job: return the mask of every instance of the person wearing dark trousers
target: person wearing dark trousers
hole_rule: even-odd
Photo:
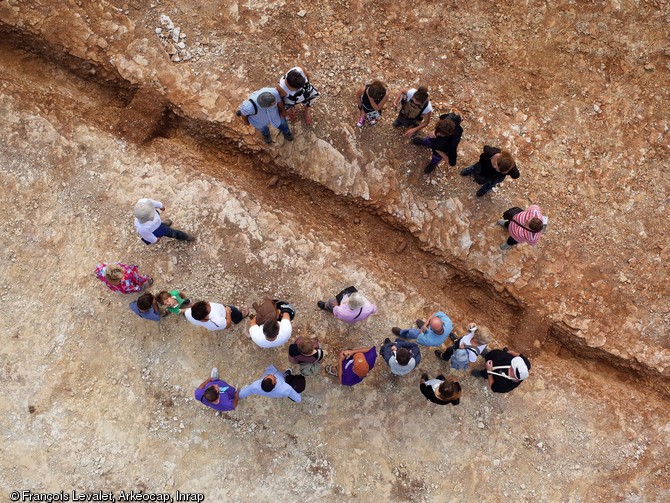
[[[436,404],[442,405],[446,405],[450,404],[455,406],[459,404],[462,392],[460,384],[456,379],[450,376],[439,375],[432,380],[427,373],[421,375],[420,385],[420,389],[425,398]]]
[[[488,352],[485,357],[486,361],[486,368],[483,370],[474,370],[470,372],[472,376],[487,379],[492,392],[497,393],[506,393],[511,391],[517,387],[528,377],[531,366],[530,362],[526,356],[520,353],[508,350],[507,346],[502,349],[495,349]]]
[[[508,175],[515,180],[521,176],[515,161],[510,152],[496,147],[484,146],[483,151],[478,162],[462,170],[460,174],[463,176],[468,176],[473,175],[475,180],[481,187],[476,193],[476,197],[481,197],[491,190],[496,185],[501,183]]]
[[[224,330],[231,327],[234,324],[238,324],[249,315],[249,309],[245,307],[239,309],[232,305],[225,305],[213,302],[199,301],[194,304],[184,312],[185,318],[194,325],[203,327],[210,331]]]
[[[432,156],[429,162],[424,169],[424,174],[431,174],[442,160],[447,160],[450,166],[455,166],[457,161],[457,148],[462,136],[463,130],[461,126],[461,117],[454,113],[450,113],[441,115],[433,133],[424,138],[414,137],[411,142],[416,145],[427,147],[432,149]]]
[[[195,237],[190,235],[183,231],[172,228],[172,220],[168,219],[162,220],[158,210],[164,211],[165,207],[162,202],[146,198],[138,200],[134,208],[134,224],[138,233],[145,244],[150,245],[159,241],[161,237],[166,237],[184,241],[194,241]]]

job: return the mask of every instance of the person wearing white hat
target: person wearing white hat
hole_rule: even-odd
[[[146,198],[142,198],[136,204],[134,208],[134,225],[142,240],[145,244],[150,245],[159,241],[161,237],[168,237],[185,241],[194,241],[195,237],[184,232],[171,227],[172,222],[169,218],[162,221],[158,210],[164,211],[165,207],[162,202]]]
[[[287,141],[293,141],[293,135],[285,118],[286,112],[284,104],[278,92],[275,88],[268,87],[255,91],[241,105],[236,115],[242,118],[245,124],[250,125],[257,129],[262,135],[266,144],[272,143],[272,138],[270,134],[269,125],[272,125],[279,130]]]
[[[492,391],[498,393],[506,393],[511,391],[520,385],[522,381],[528,377],[531,366],[530,362],[527,357],[522,354],[509,350],[505,346],[502,350],[498,349],[492,350],[486,353],[486,366],[485,370],[474,370],[470,373],[476,377],[487,378]]]

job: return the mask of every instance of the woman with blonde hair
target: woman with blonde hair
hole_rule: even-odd
[[[349,324],[353,324],[364,320],[377,312],[377,307],[364,296],[358,292],[356,288],[352,286],[340,292],[337,296],[326,301],[318,301],[317,305],[320,309],[332,312],[335,317]]]
[[[106,285],[110,290],[124,294],[137,293],[141,292],[153,284],[153,279],[147,275],[141,275],[138,270],[138,265],[128,265],[118,262],[114,264],[101,263],[97,265],[95,271],[96,277]]]
[[[439,350],[435,350],[435,355],[439,358],[446,361],[451,361],[452,368],[459,370],[463,370],[469,367],[475,367],[478,357],[486,352],[487,347],[491,340],[491,335],[488,329],[484,326],[479,327],[475,324],[471,323],[467,334],[455,341],[453,345],[443,352]]]

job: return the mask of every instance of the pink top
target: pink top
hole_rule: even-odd
[[[151,278],[147,275],[140,275],[136,265],[128,265],[121,263],[114,264],[122,268],[124,272],[123,278],[118,285],[114,285],[108,282],[105,275],[108,264],[98,264],[95,271],[96,277],[102,281],[110,290],[126,294],[141,292],[144,284]]]
[[[510,221],[508,229],[509,235],[519,243],[527,243],[532,246],[536,245],[539,241],[542,235],[542,231],[534,232],[525,229],[515,223],[515,221],[527,227],[532,218],[537,218],[542,219],[542,215],[540,207],[536,205],[531,205],[524,211],[518,214],[514,215],[513,220]]]
[[[377,312],[377,307],[366,299],[362,308],[352,310],[345,301],[349,295],[345,295],[341,304],[333,308],[333,312],[334,316],[343,321],[350,324],[353,324],[358,322],[364,320],[371,315]]]

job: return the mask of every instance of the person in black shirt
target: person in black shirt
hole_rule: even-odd
[[[434,379],[430,379],[427,373],[421,375],[420,388],[421,393],[430,401],[437,404],[442,405],[450,404],[454,406],[460,404],[461,390],[461,386],[457,380],[450,376],[439,375]]]
[[[508,174],[511,178],[516,179],[520,177],[520,173],[514,159],[509,151],[502,150],[499,148],[488,146],[484,146],[483,151],[478,162],[462,170],[460,174],[463,176],[473,175],[475,180],[481,187],[476,193],[477,198],[483,196],[494,186],[502,182]]]
[[[511,391],[520,385],[522,381],[528,377],[531,366],[530,361],[522,354],[504,348],[489,351],[485,356],[486,362],[486,370],[474,370],[470,373],[476,377],[486,378],[492,391],[498,393],[506,393]]]
[[[431,174],[437,166],[443,160],[447,160],[450,166],[455,166],[457,161],[457,148],[462,136],[463,128],[460,126],[461,120],[460,116],[454,113],[450,113],[441,115],[433,133],[424,138],[420,138],[416,137],[412,139],[412,144],[428,147],[432,149],[432,156],[430,162],[424,167],[424,174]]]

